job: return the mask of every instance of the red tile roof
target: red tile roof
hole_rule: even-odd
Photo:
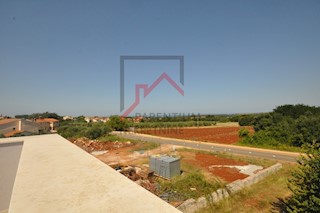
[[[0,120],[0,125],[12,122],[20,120],[18,119],[13,119],[9,118],[11,119],[6,119]]]

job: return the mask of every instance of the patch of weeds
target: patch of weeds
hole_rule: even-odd
[[[127,139],[119,137],[120,136],[114,135],[109,134],[109,135],[104,136],[99,138],[98,141],[101,142],[116,142],[114,141],[122,142],[133,141],[128,139]]]
[[[138,146],[137,148],[130,150],[134,152],[135,151],[150,150],[154,149],[160,146],[160,144],[152,142],[137,141],[134,143],[139,144],[139,148]]]
[[[168,194],[169,196],[168,201],[181,201],[186,200],[190,198],[194,198],[194,199],[210,194],[223,186],[223,185],[218,179],[215,181],[211,180],[211,181],[206,180],[205,176],[199,172],[191,172],[193,173],[184,174],[180,176],[174,178],[170,180],[159,180],[160,188],[160,198],[162,194]]]

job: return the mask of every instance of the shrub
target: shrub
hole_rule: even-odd
[[[111,116],[109,121],[108,123],[113,130],[120,131],[126,131],[129,127],[127,120],[124,118],[119,117],[121,116]]]
[[[239,130],[239,137],[242,138],[248,137],[250,132],[249,131],[248,129],[242,128]]]

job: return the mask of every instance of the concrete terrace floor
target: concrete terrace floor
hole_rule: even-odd
[[[51,134],[45,135],[0,139],[0,144],[23,141],[22,149],[16,177],[13,188],[9,209],[9,213],[33,212],[97,212],[133,212],[181,212],[148,191],[133,182],[103,163],[57,134]],[[1,175],[6,172],[1,168]]]

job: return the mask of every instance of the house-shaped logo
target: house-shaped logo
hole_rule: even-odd
[[[129,107],[125,109],[124,97],[125,97],[124,81],[125,73],[124,65],[126,60],[179,60],[179,80],[181,85],[184,85],[184,56],[120,56],[120,110],[122,114],[121,116],[125,117],[129,116],[140,103],[141,98],[140,95],[140,90],[144,91],[143,92],[143,97],[146,98],[164,79],[179,93],[183,96],[185,91],[164,71],[150,86],[148,84],[144,84],[140,82],[135,85],[135,96],[134,101]]]

